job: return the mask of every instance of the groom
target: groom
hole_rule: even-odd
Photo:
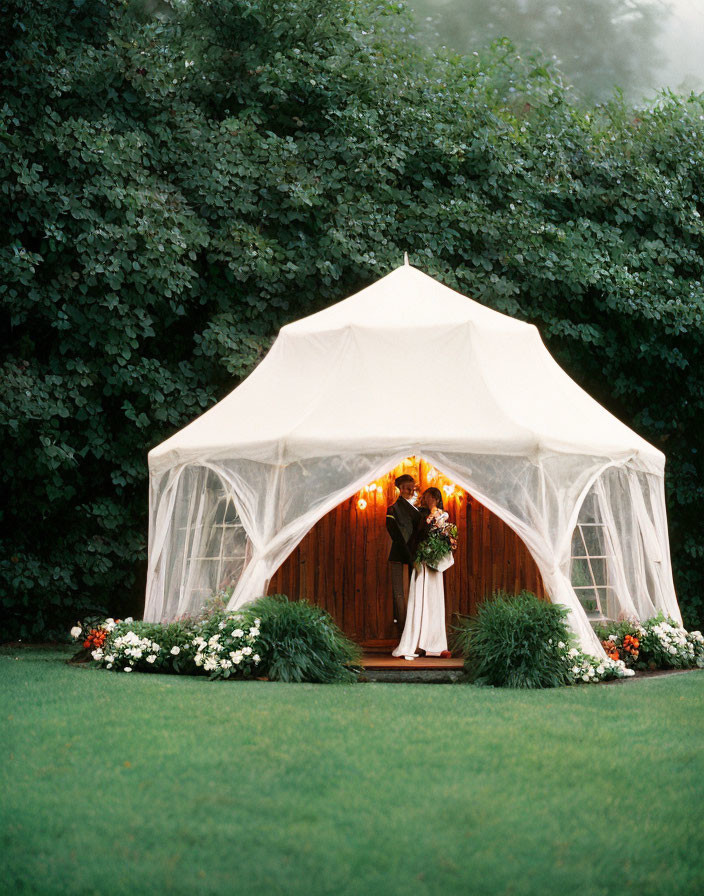
[[[392,544],[388,559],[391,565],[391,573],[394,611],[394,622],[400,632],[404,629],[410,572],[413,562],[409,544],[417,524],[421,517],[421,512],[412,504],[416,484],[412,475],[404,474],[394,480],[400,494],[395,503],[387,508],[386,527],[392,540]]]

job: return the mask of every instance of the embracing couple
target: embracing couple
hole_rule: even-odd
[[[416,506],[416,486],[414,478],[407,473],[394,480],[400,494],[396,502],[387,509],[386,528],[393,541],[389,555],[393,592],[394,620],[399,630],[403,627],[400,642],[391,655],[415,659],[421,650],[427,656],[449,657],[445,621],[443,571],[453,563],[452,554],[457,545],[457,529],[450,521],[444,509],[440,490],[433,487],[427,489],[421,497],[420,506]],[[410,579],[406,593],[406,578],[410,573]]]

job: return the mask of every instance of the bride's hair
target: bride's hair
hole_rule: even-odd
[[[435,499],[437,503],[438,509],[444,510],[442,495],[439,489],[435,487],[430,487],[424,492],[424,496],[428,494],[432,495]]]

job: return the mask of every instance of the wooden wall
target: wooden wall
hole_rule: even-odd
[[[397,493],[392,481],[403,472],[411,472],[422,491],[431,484],[442,489],[445,508],[459,528],[459,543],[454,565],[444,575],[447,623],[451,625],[457,613],[474,613],[478,604],[498,588],[514,592],[526,588],[545,598],[545,592],[541,577],[534,560],[518,536],[493,513],[421,459],[408,458],[386,476],[341,504],[319,521],[277,571],[270,583],[269,594],[283,593],[292,598],[305,598],[325,608],[348,635],[369,650],[387,650],[399,641],[394,627],[388,555],[391,542],[385,528],[386,507],[396,501]]]

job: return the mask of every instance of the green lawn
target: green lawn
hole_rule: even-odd
[[[363,684],[335,686],[224,682],[141,674],[112,673],[64,665],[67,652],[7,648],[0,651],[2,827],[0,881],[3,893],[80,894],[358,894],[614,894],[696,894],[704,892],[704,751],[704,671],[617,684],[525,693],[452,685]]]

